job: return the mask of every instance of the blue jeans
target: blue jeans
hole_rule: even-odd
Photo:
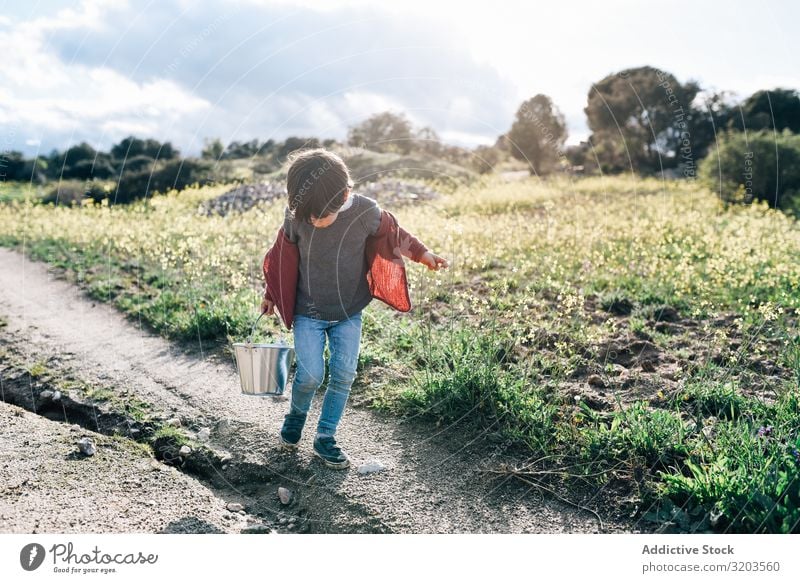
[[[321,320],[301,315],[294,315],[294,345],[297,365],[292,388],[290,411],[288,417],[304,420],[316,391],[322,384],[325,374],[324,350],[327,336],[330,355],[328,366],[329,379],[317,428],[317,437],[334,436],[339,422],[342,416],[356,372],[360,343],[362,323],[361,311],[348,319],[336,321]]]

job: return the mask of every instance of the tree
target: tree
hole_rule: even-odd
[[[800,95],[794,90],[777,88],[771,91],[761,90],[756,92],[745,100],[741,107],[741,116],[734,120],[738,129],[752,130],[769,129],[780,131],[787,129],[794,133],[800,133]],[[744,117],[744,127],[741,127],[742,119]]]
[[[138,155],[127,158],[124,162],[124,166],[122,166],[122,171],[126,173],[132,172],[149,171],[153,171],[156,165],[154,159],[145,155]]]
[[[85,142],[81,142],[80,144],[68,148],[64,153],[60,161],[66,172],[70,168],[82,161],[93,161],[97,155],[97,151],[92,146]]]
[[[437,132],[429,126],[426,126],[417,131],[415,137],[415,142],[414,147],[421,152],[435,156],[440,156],[442,151],[442,145],[441,140]]]
[[[214,139],[206,139],[205,142],[204,147],[201,153],[201,158],[215,160],[220,160],[225,152],[225,147],[219,137]]]
[[[593,154],[588,142],[583,141],[576,145],[572,145],[565,148],[565,155],[568,162],[574,172],[588,173],[595,169],[596,165]]]
[[[10,152],[0,153],[0,181],[15,180],[21,180],[25,179],[17,177],[22,174],[25,164],[25,159],[23,153],[16,151],[8,151]]]
[[[15,178],[16,180],[29,181],[33,183],[45,183],[48,164],[43,158],[36,158],[34,159],[26,159],[22,168]]]
[[[278,160],[283,161],[293,152],[300,150],[317,148],[320,147],[320,141],[316,138],[307,138],[291,136],[285,139],[284,142],[276,147],[276,156]]]
[[[503,135],[498,136],[495,142],[494,147],[503,152],[509,152],[510,150],[508,140],[508,136],[505,134],[501,134]]]
[[[659,171],[663,168],[676,166],[680,160],[680,147],[691,147],[692,102],[699,91],[699,86],[692,81],[682,84],[671,74],[649,66],[624,70],[608,76],[592,86],[585,111],[592,134],[590,140],[595,149],[603,169],[609,171],[621,171],[629,168],[644,173]]]
[[[276,146],[276,142],[270,138],[261,144],[258,153],[262,155],[268,155],[274,150]]]
[[[527,163],[531,175],[542,175],[553,171],[563,156],[563,147],[567,137],[567,131],[564,117],[548,96],[541,94],[537,95],[521,104],[506,140],[510,151],[514,157]]]
[[[114,174],[114,168],[107,156],[102,154],[95,159],[83,159],[71,166],[64,168],[63,178],[71,178],[85,180],[94,178],[101,179],[110,179]]]
[[[114,172],[110,165],[108,155],[97,151],[89,143],[82,142],[69,148],[63,152],[52,150],[47,166],[51,178],[73,178],[82,179],[91,178],[96,164],[100,165],[99,173],[106,177]]]
[[[234,141],[229,144],[225,152],[223,157],[227,159],[242,159],[251,158],[257,155],[261,149],[258,139],[254,139],[247,142],[242,142]]]
[[[696,160],[700,160],[706,157],[716,140],[717,136],[733,125],[736,119],[740,117],[731,93],[726,91],[700,94],[691,105],[692,112],[690,126],[692,152]],[[682,158],[686,157],[682,154]]]
[[[470,167],[473,155],[469,150],[458,146],[442,144],[438,154],[438,157],[448,162],[465,167]]]
[[[133,156],[144,155],[155,159],[164,160],[171,160],[179,157],[179,151],[169,142],[162,143],[154,139],[140,139],[133,136],[129,136],[116,145],[112,146],[110,153],[115,160],[122,160]]]
[[[387,112],[375,114],[359,124],[350,128],[348,134],[348,145],[358,147],[363,147],[380,152],[398,152],[404,154],[409,154],[413,146],[412,139],[412,127],[410,121],[402,114]]]
[[[4,153],[0,153],[0,182],[9,181],[14,181],[35,182],[40,183],[45,181],[45,174],[47,167],[47,162],[40,158],[30,159],[26,159],[23,153],[18,151],[9,151]]]
[[[504,153],[495,146],[482,145],[475,148],[472,160],[472,166],[478,173],[483,174],[493,172],[496,165],[503,159]]]

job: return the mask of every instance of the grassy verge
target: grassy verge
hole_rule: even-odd
[[[668,531],[702,532],[706,531],[800,533],[800,392],[797,388],[797,345],[789,340],[795,328],[782,328],[786,348],[778,357],[792,366],[783,378],[771,377],[768,390],[748,396],[743,385],[752,380],[744,366],[718,366],[702,362],[689,372],[672,395],[654,394],[651,399],[621,403],[612,411],[598,411],[581,399],[572,399],[555,389],[570,379],[569,368],[555,368],[534,360],[517,360],[514,356],[516,339],[485,321],[478,326],[460,327],[450,331],[424,332],[407,357],[417,363],[417,373],[391,404],[401,413],[432,416],[442,424],[465,423],[527,446],[532,456],[549,460],[550,483],[585,484],[600,490],[621,476],[638,500],[640,520],[656,522]],[[761,321],[747,329],[753,342],[765,323]]]

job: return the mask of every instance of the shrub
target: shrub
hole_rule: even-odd
[[[84,182],[70,181],[63,181],[43,197],[42,202],[47,204],[64,205],[80,204],[87,199],[91,199],[96,202],[108,197],[109,193],[102,183],[91,181]]]
[[[730,132],[723,135],[716,150],[704,159],[700,166],[700,176],[707,186],[718,193],[723,202],[749,204],[755,200],[766,201],[771,207],[784,209],[793,208],[797,201],[792,200],[800,190],[800,136],[786,132],[777,135],[770,131],[753,132]]]
[[[158,163],[155,170],[146,169],[138,172],[124,172],[115,191],[110,197],[112,203],[125,203],[145,197],[156,192],[165,192],[172,189],[181,190],[193,184],[205,184],[210,182],[211,165],[206,161],[190,159],[183,160],[172,160]]]
[[[123,172],[136,172],[149,171],[153,169],[154,161],[152,157],[145,155],[138,155],[128,158],[124,162]]]
[[[69,167],[65,167],[62,176],[65,178],[71,178],[87,180],[92,178],[105,179],[111,178],[114,173],[114,168],[107,159],[99,158],[97,160],[91,159],[81,160]]]

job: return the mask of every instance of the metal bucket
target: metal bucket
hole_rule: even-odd
[[[256,326],[263,315],[263,312],[255,322],[251,331],[250,337],[246,343],[234,343],[233,346],[243,394],[258,396],[279,396],[284,393],[288,380],[289,371],[294,358],[294,349],[285,342],[283,338],[279,338],[278,343],[251,343]]]

